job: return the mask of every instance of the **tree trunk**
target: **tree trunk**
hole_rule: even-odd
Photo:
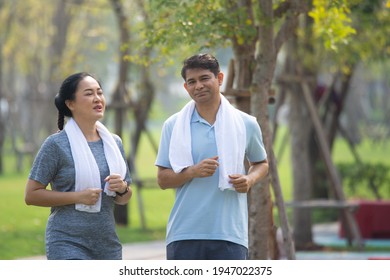
[[[275,246],[270,246],[270,236],[276,236],[273,232],[273,218],[271,201],[272,201],[269,189],[269,177],[261,182],[252,187],[248,195],[249,227],[249,259],[268,259],[277,254],[274,251]],[[251,87],[253,74],[254,46],[247,46],[248,48],[244,51],[242,47],[235,51],[235,69],[237,69],[236,86],[239,89],[246,89]],[[237,106],[240,110],[251,114],[256,117],[261,124],[267,123],[268,119],[268,93],[252,93],[250,98],[238,96],[236,100]],[[262,128],[264,142],[267,147],[270,144],[268,140],[269,138],[269,131],[268,126]],[[264,98],[258,98],[259,96]]]
[[[46,92],[44,93],[44,97],[47,101],[44,109],[40,108],[40,110],[46,112],[41,121],[46,124],[44,126],[47,131],[45,134],[50,134],[57,130],[57,122],[50,118],[47,118],[47,115],[53,116],[57,116],[57,111],[53,103],[53,96],[59,90],[58,86],[63,79],[61,70],[63,70],[60,66],[63,60],[63,55],[66,48],[69,28],[72,20],[72,15],[69,10],[69,1],[62,0],[57,2],[56,8],[52,18],[52,24],[55,31],[50,39],[51,41],[49,48],[49,54],[50,60],[48,61],[49,65],[49,70],[46,84],[47,84]],[[82,0],[71,0],[76,4],[81,4]]]
[[[6,135],[5,128],[5,120],[6,116],[5,107],[6,101],[8,105],[8,103],[5,98],[4,99],[3,88],[2,61],[3,61],[2,52],[1,52],[3,45],[1,41],[0,42],[0,175],[3,174],[4,170],[3,161],[3,151],[5,136]],[[1,3],[0,5],[0,10],[1,8]]]
[[[123,46],[129,45],[130,39],[130,32],[128,26],[128,21],[126,13],[120,0],[111,0],[111,3],[118,22],[118,26],[120,33],[120,48],[119,55],[120,59],[119,68],[119,77],[113,95],[111,107],[115,110],[115,133],[120,137],[122,137],[122,133],[124,113],[125,113],[127,109],[126,102],[126,96],[128,95],[127,86],[127,79],[129,68],[129,62],[123,58],[129,54],[129,49]],[[128,226],[128,217],[127,204],[125,205],[115,205],[114,214],[116,222],[119,225]]]
[[[275,69],[277,55],[282,45],[294,31],[297,25],[299,14],[305,10],[305,1],[297,0],[287,4],[278,14],[288,14],[275,37],[273,31],[274,13],[272,0],[259,0],[255,2],[242,0],[234,2],[229,2],[231,9],[246,9],[248,19],[254,23],[254,11],[259,12],[260,23],[257,29],[257,36],[245,39],[245,43],[239,43],[234,35],[231,39],[235,55],[237,79],[235,86],[238,91],[249,89],[248,99],[239,95],[236,99],[238,108],[256,117],[262,130],[264,143],[270,160],[275,160],[272,148],[272,137],[269,124],[268,109],[268,100]],[[275,228],[273,224],[273,215],[270,191],[269,187],[270,179],[269,176],[253,187],[248,195],[249,209],[249,259],[267,259],[276,257],[276,241]],[[284,211],[284,204],[279,183],[276,163],[272,161],[270,172],[275,171],[270,176],[274,176],[272,181],[275,185],[275,195],[277,195],[279,215],[281,215],[283,238],[288,244],[288,258],[295,258],[294,247],[289,232],[287,218]],[[254,57],[257,43],[259,47],[258,55]],[[259,6],[254,7],[255,3]]]
[[[275,253],[271,241],[277,238],[273,233],[273,214],[271,201],[272,201],[270,190],[270,179],[268,175],[264,180],[252,187],[250,194],[250,248],[252,249],[250,253],[250,259],[270,259]],[[272,148],[270,126],[269,128],[268,103],[268,92],[270,88],[270,83],[274,66],[260,57],[257,61],[257,66],[254,75],[254,80],[251,87],[251,114],[256,117],[261,127],[263,139],[268,156]]]
[[[308,139],[311,128],[310,117],[305,103],[301,93],[302,91],[300,85],[301,81],[298,78],[297,68],[304,68],[301,64],[303,60],[299,56],[300,45],[297,37],[293,36],[292,40],[287,45],[287,51],[290,55],[286,58],[285,65],[285,72],[284,77],[289,77],[282,86],[288,91],[289,109],[289,130],[291,145],[291,165],[293,177],[293,201],[302,201],[311,199],[312,195],[312,183],[310,175],[311,171],[309,163],[310,152],[308,143]],[[297,249],[309,248],[313,244],[312,229],[311,210],[306,209],[294,208],[292,212],[293,232],[295,245]]]
[[[5,93],[6,88],[5,85],[3,69],[3,47],[5,42],[9,35],[11,26],[11,22],[13,19],[13,14],[9,12],[6,19],[3,18],[3,27],[5,27],[0,37],[0,176],[4,171],[4,145],[6,134],[6,121],[10,113],[10,103]],[[4,9],[4,1],[0,1],[0,10]]]
[[[293,91],[290,94],[290,105],[289,126],[291,138],[291,156],[293,179],[293,201],[300,201],[309,200],[311,197],[311,187],[309,159],[309,151],[307,142],[310,125],[303,125],[309,118],[305,104],[299,90],[295,84]],[[312,238],[312,228],[311,214],[310,210],[304,209],[299,209],[295,208],[293,211],[293,218],[294,239],[297,250],[298,249],[306,248],[308,245],[313,243]]]
[[[134,109],[133,114],[136,121],[136,128],[135,132],[132,137],[132,142],[131,161],[133,165],[136,157],[141,136],[142,132],[146,131],[146,125],[151,107],[155,96],[155,89],[150,77],[150,66],[141,65],[141,82],[140,89],[141,93],[139,99],[133,107]],[[138,0],[137,5],[141,11],[142,16],[144,21],[148,24],[150,24],[150,20],[145,10],[144,3],[142,0]],[[144,47],[142,51],[142,57],[146,58],[150,57],[152,50],[150,47]]]

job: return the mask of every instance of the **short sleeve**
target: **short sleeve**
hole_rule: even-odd
[[[57,172],[58,166],[58,156],[59,152],[58,147],[52,137],[48,137],[44,142],[38,152],[35,158],[28,178],[37,181],[46,186],[53,180]]]
[[[163,126],[162,129],[161,137],[158,151],[155,163],[156,166],[159,166],[167,168],[172,168],[169,159],[169,149],[171,137],[174,125],[176,120],[177,114],[175,114],[169,118],[165,121]]]
[[[265,147],[263,142],[262,133],[259,125],[254,117],[246,117],[245,120],[247,135],[247,146],[246,153],[247,159],[251,162],[260,162],[266,159],[267,155]]]

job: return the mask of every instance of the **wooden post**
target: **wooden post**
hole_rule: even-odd
[[[324,131],[313,100],[307,82],[302,79],[302,87],[304,99],[307,105],[313,124],[317,137],[321,151],[331,182],[336,198],[341,201],[345,201],[345,196],[342,189],[342,185],[339,178],[337,170],[334,165],[332,161],[330,153],[330,149],[326,141],[326,136]],[[353,215],[350,211],[344,210],[342,211],[346,224],[346,228],[349,229],[358,248],[362,249],[364,245],[355,219]]]
[[[283,242],[287,254],[287,258],[291,260],[296,259],[295,254],[295,247],[291,231],[289,227],[288,220],[286,213],[284,201],[280,183],[279,178],[275,156],[272,147],[271,150],[271,154],[267,156],[269,156],[269,162],[271,174],[272,174],[271,179],[271,183],[274,193],[276,203],[278,210],[282,232]]]

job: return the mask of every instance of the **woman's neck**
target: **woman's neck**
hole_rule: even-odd
[[[86,139],[88,143],[89,142],[94,142],[100,140],[100,137],[97,130],[96,126],[96,122],[90,122],[77,120],[75,119],[76,122]]]

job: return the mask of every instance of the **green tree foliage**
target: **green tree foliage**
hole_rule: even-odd
[[[253,13],[247,6],[238,4],[241,1],[221,0],[212,1],[200,0],[193,1],[189,0],[177,1],[149,0],[150,9],[155,12],[151,14],[153,23],[149,27],[147,35],[147,43],[159,46],[162,55],[171,55],[179,49],[184,49],[189,46],[194,50],[225,47],[234,44],[242,45],[249,40],[253,41],[257,39],[257,30]]]
[[[348,1],[343,1],[313,0],[313,8],[308,14],[313,18],[315,23],[314,26],[313,31],[315,39],[321,39],[326,49],[337,50],[339,44],[348,44],[351,39],[351,34],[356,34],[356,30],[351,26],[350,9],[348,5]]]
[[[318,61],[327,61],[321,64],[327,66],[327,71],[336,72],[340,70],[346,73],[351,71],[351,66],[360,62],[379,61],[388,58],[390,53],[390,39],[387,35],[390,31],[390,10],[387,4],[382,0],[335,0],[331,1],[325,0],[313,0],[313,9],[308,13],[314,19],[313,32],[313,45],[316,51],[315,63],[318,65]]]
[[[364,190],[369,190],[373,196],[378,200],[380,200],[384,197],[388,197],[390,193],[389,194],[390,176],[390,167],[382,163],[373,163],[355,164],[341,163],[337,165],[342,176],[343,180],[350,189],[353,195],[359,196],[364,195]]]
[[[5,42],[2,53],[5,63],[5,73],[10,73],[9,67],[14,67],[18,73],[26,74],[35,73],[43,83],[49,75],[50,51],[52,44],[52,38],[58,31],[53,24],[56,5],[63,0],[52,1],[20,0],[6,1],[0,12],[0,21],[8,24],[0,24],[1,29],[9,28],[9,35]],[[93,1],[94,6],[79,0],[65,1],[65,9],[61,12],[71,17],[71,23],[67,34],[63,34],[66,47],[64,56],[58,65],[61,77],[76,69],[92,70],[97,68],[102,59],[108,58],[114,61],[113,51],[118,33],[112,31],[115,27],[112,11],[105,0]],[[96,71],[100,76],[101,71]]]

